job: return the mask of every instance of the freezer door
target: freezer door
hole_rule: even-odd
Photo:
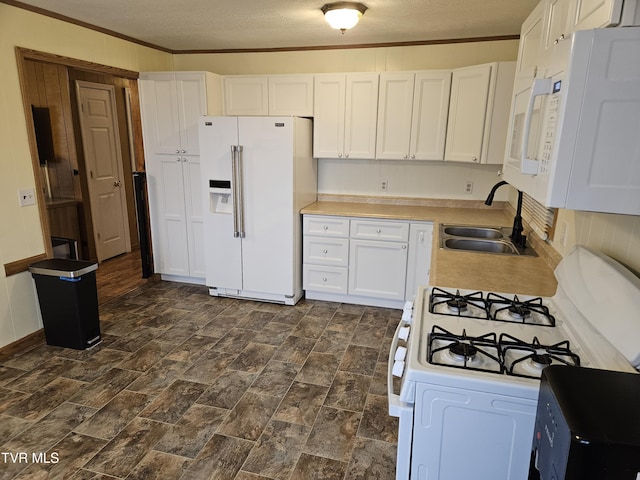
[[[206,286],[242,290],[242,260],[241,239],[234,236],[234,221],[236,205],[233,201],[235,194],[233,187],[226,190],[215,186],[224,185],[226,181],[230,186],[234,185],[232,164],[233,160],[232,147],[238,145],[238,119],[234,117],[200,117],[200,145],[201,167],[204,197],[203,202],[206,279]]]
[[[300,221],[298,213],[294,211],[293,195],[294,149],[294,119],[290,117],[239,117],[239,144],[242,145],[244,237],[242,241],[243,290],[281,295],[294,295],[294,221]]]

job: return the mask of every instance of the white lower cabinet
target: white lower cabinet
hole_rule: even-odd
[[[307,298],[395,308],[401,308],[406,300],[412,300],[419,285],[428,284],[430,267],[433,224],[429,222],[414,222],[407,220],[394,220],[371,218],[353,218],[337,216],[303,215],[303,286]]]

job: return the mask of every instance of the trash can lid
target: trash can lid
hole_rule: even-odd
[[[93,271],[97,270],[97,263],[88,261],[65,259],[49,259],[30,264],[29,271],[33,274],[52,276],[59,276],[71,278],[79,277]]]

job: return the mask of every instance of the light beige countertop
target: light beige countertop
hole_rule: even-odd
[[[302,214],[381,218],[420,221],[434,221],[434,228],[431,273],[430,281],[432,285],[447,287],[544,296],[550,296],[555,293],[557,282],[552,270],[542,256],[544,252],[536,249],[540,256],[516,256],[440,249],[439,244],[439,225],[444,222],[465,225],[498,226],[511,226],[513,220],[497,203],[492,207],[471,208],[456,206],[428,206],[332,201],[318,201],[302,209]]]

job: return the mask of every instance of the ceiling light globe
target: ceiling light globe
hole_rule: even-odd
[[[344,31],[353,28],[359,21],[367,7],[359,3],[347,2],[338,2],[333,4],[325,4],[322,8],[326,21],[332,28],[340,30],[344,33]]]

